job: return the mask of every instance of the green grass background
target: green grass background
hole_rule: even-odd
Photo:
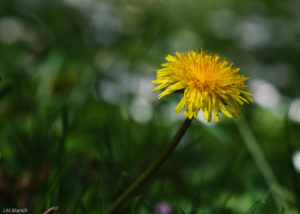
[[[299,213],[300,196],[299,176],[292,164],[293,154],[300,149],[300,126],[288,116],[291,102],[299,96],[300,90],[299,82],[300,28],[299,1],[261,0],[238,1],[232,0],[192,1],[134,0],[123,1],[111,0],[50,0],[1,0],[0,7],[0,208],[27,207],[30,213],[41,213],[51,206],[59,206],[57,213],[103,213],[109,206],[161,152],[184,119],[182,114],[176,115],[174,109],[182,94],[174,94],[158,102],[152,90],[151,80],[155,79],[155,69],[159,68],[166,55],[198,48],[219,54],[241,68],[241,73],[250,77],[249,83],[256,80],[265,81],[279,92],[275,94],[265,89],[260,91],[267,100],[275,101],[273,106],[263,106],[258,102],[245,106],[241,118],[232,120],[224,117],[218,124],[208,124],[195,119],[179,146],[159,171],[118,213],[123,214],[133,213],[140,214],[154,213],[156,203],[165,202],[171,205],[173,214],[236,214],[243,213],[272,214],[279,213],[294,214]]]

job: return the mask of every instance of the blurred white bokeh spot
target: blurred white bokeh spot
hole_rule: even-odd
[[[280,101],[281,97],[280,94],[276,88],[272,84],[261,79],[254,79],[250,81],[249,86],[250,91],[253,95],[253,98],[254,102],[263,107],[268,108],[272,108],[278,105]]]
[[[261,17],[250,17],[245,20],[240,22],[237,27],[236,31],[240,38],[240,42],[242,47],[246,49],[251,49],[264,47],[270,43],[272,38],[271,35],[270,25],[268,21],[265,18]]]
[[[299,122],[300,124],[300,98],[293,100],[290,106],[289,111],[289,118],[294,121],[297,122]]]
[[[89,14],[89,19],[95,36],[95,40],[104,45],[108,45],[114,43],[116,40],[118,36],[118,27],[121,23],[120,17],[116,16],[117,12],[116,10],[117,10],[114,5],[108,2],[100,2],[102,1],[95,3],[91,9],[90,7]]]
[[[300,150],[296,152],[295,152],[293,156],[293,164],[295,168],[297,171],[298,172],[300,172]]]
[[[79,9],[86,8],[87,8],[95,1],[93,0],[64,0],[64,2]]]
[[[202,109],[200,109],[198,113],[197,119],[201,122],[207,125],[214,125],[216,123],[215,119],[213,115],[213,112],[212,114],[212,118],[211,122],[209,122],[205,119]]]
[[[149,121],[152,117],[153,115],[152,106],[150,102],[146,99],[141,97],[138,97],[134,99],[130,106],[130,114],[133,119],[137,122],[141,123],[145,123]]]
[[[101,81],[99,89],[99,93],[103,100],[110,103],[115,104],[116,104],[120,103],[121,93],[121,89],[118,84],[110,81],[102,80],[104,81]]]
[[[155,101],[156,99],[155,94],[151,92],[153,91],[153,90],[156,86],[152,84],[152,79],[148,77],[144,77],[140,76],[142,77],[137,78],[136,84],[137,84],[135,89],[132,91],[136,94],[151,101]]]
[[[24,36],[23,33],[24,31],[23,26],[21,22],[14,18],[9,18],[2,18],[0,21],[0,42],[2,42],[4,44],[10,44],[15,42],[22,38]]]

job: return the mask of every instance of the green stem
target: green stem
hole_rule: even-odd
[[[286,129],[286,133],[287,143],[285,143],[285,144],[287,148],[289,163],[291,171],[291,175],[292,175],[291,179],[293,180],[294,184],[294,190],[295,194],[297,197],[297,201],[298,201],[297,205],[300,211],[300,183],[298,177],[297,172],[293,163],[292,157],[295,150],[294,147],[292,140],[292,137],[290,131],[291,125],[289,121],[288,112],[287,112],[285,117]]]
[[[181,126],[180,128],[172,139],[169,143],[167,147],[161,154],[144,172],[113,204],[105,213],[106,214],[112,214],[119,210],[141,185],[143,185],[145,181],[155,173],[163,164],[176,147],[179,143],[189,126],[192,120],[187,118]]]
[[[261,149],[245,118],[241,116],[237,124],[239,126],[237,126],[243,139],[248,150],[252,156],[253,159],[265,180],[268,186],[269,186],[270,192],[279,210],[286,210],[287,208],[287,204],[285,200],[281,195],[280,185],[279,184],[274,174]]]

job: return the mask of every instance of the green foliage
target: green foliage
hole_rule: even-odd
[[[258,201],[254,203],[252,207],[248,210],[246,214],[252,214],[256,213],[256,212],[260,206],[262,206],[265,202],[261,200],[258,200]]]
[[[299,175],[292,161],[293,154],[300,149],[299,123],[289,120],[297,117],[297,108],[291,111],[290,104],[300,95],[299,53],[299,3],[293,0],[281,1],[256,0],[244,1],[225,0],[221,1],[182,1],[150,1],[66,0],[43,1],[11,0],[0,2],[0,204],[0,208],[28,208],[31,213],[41,213],[52,206],[59,206],[57,213],[103,213],[113,202],[162,151],[184,119],[183,114],[176,115],[173,110],[182,95],[178,93],[162,100],[156,99],[151,82],[155,77],[154,70],[159,68],[166,55],[197,48],[220,54],[240,67],[243,74],[250,77],[250,89],[256,91],[256,102],[244,108],[240,119],[222,118],[220,123],[208,124],[195,119],[179,146],[159,171],[137,193],[117,214],[141,214],[154,213],[156,205],[165,202],[172,208],[172,213],[201,214],[279,213],[294,214],[299,213],[300,196]]]
[[[142,196],[140,195],[136,197],[135,197],[132,204],[132,209],[131,214],[135,214],[136,212],[136,208],[138,203]]]

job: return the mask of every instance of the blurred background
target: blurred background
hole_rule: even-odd
[[[151,80],[155,79],[155,70],[160,68],[166,55],[201,48],[225,57],[241,69],[241,73],[249,77],[249,90],[253,95],[254,103],[245,107],[239,119],[222,118],[221,122],[208,124],[201,115],[195,120],[179,146],[160,170],[126,205],[119,214],[192,214],[285,213],[294,214],[299,213],[300,195],[300,71],[300,0],[252,0],[244,1],[224,0],[204,1],[162,0],[60,0],[45,1],[33,0],[1,0],[0,7],[0,208],[27,208],[30,213],[42,213],[52,206],[59,206],[57,213],[103,213],[112,203],[159,154],[184,120],[183,114],[175,114],[174,109],[182,95],[175,94],[158,101]]]

